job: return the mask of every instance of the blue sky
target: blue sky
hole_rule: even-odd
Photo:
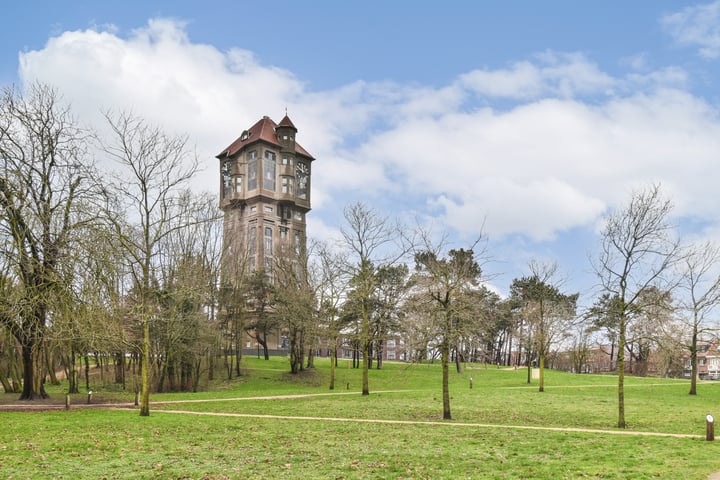
[[[214,155],[265,114],[279,121],[286,109],[299,130],[298,141],[317,158],[313,172],[313,211],[308,218],[310,235],[322,238],[336,237],[345,204],[360,200],[390,215],[398,214],[448,232],[456,247],[465,245],[482,231],[488,236],[494,287],[504,293],[512,279],[525,273],[529,259],[556,260],[568,279],[568,288],[587,294],[595,281],[588,258],[596,256],[601,215],[625,201],[633,188],[659,181],[675,203],[680,235],[689,240],[718,238],[720,230],[717,186],[720,182],[720,96],[716,88],[720,58],[720,2],[683,3],[660,0],[639,2],[518,1],[514,2],[345,1],[203,2],[80,2],[27,1],[5,5],[0,36],[0,86],[38,81],[55,84],[83,122],[98,127],[100,109],[130,109],[173,132],[189,134],[206,168],[196,181],[196,189],[216,191],[218,170]]]

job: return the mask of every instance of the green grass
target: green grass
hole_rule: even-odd
[[[370,371],[370,396],[360,396],[360,371],[340,364],[335,392],[327,390],[328,362],[318,359],[318,369],[293,377],[287,374],[287,359],[244,359],[242,378],[214,383],[212,392],[152,395],[153,403],[207,399],[220,400],[204,403],[166,403],[153,405],[150,417],[139,417],[137,410],[87,410],[74,408],[67,412],[0,413],[4,422],[0,435],[0,468],[3,478],[304,478],[394,478],[398,479],[475,478],[633,478],[703,479],[720,468],[720,444],[705,441],[705,413],[720,415],[720,383],[701,383],[696,397],[688,396],[688,381],[627,377],[626,416],[630,431],[697,435],[687,438],[511,428],[515,426],[582,428],[616,431],[617,411],[616,377],[547,372],[545,393],[537,393],[537,385],[526,386],[526,371],[476,367],[451,375],[452,421],[441,421],[440,366],[386,363],[382,371]],[[351,419],[417,421],[421,424],[359,422]],[[162,410],[229,414],[222,416],[169,413]],[[321,395],[296,398],[252,399],[295,394]],[[241,415],[277,415],[286,418],[261,418]],[[337,417],[347,421],[322,420]]]

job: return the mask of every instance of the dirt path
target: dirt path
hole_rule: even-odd
[[[374,419],[326,417],[289,416],[277,415],[208,412],[202,412],[182,410],[154,410],[154,413],[166,413],[190,415],[222,416],[229,417],[276,419],[309,421],[371,423],[413,425],[429,425],[443,427],[470,427],[483,428],[506,429],[533,430],[590,433],[617,435],[625,435],[648,436],[682,438],[703,438],[700,435],[619,430],[610,430],[564,427],[550,427],[519,425],[510,425],[475,423],[453,422]]]
[[[191,415],[203,415],[233,417],[266,418],[309,421],[373,423],[419,425],[429,425],[449,427],[465,427],[553,431],[589,433],[616,435],[628,435],[685,438],[703,438],[702,435],[636,431],[628,430],[612,430],[564,427],[553,427],[454,422],[375,419],[349,418],[292,416],[192,411],[184,410],[153,410],[153,413],[167,413]],[[325,393],[282,395],[180,400],[151,402],[151,406],[164,405],[220,402],[291,399],[330,396],[353,395],[359,395],[359,392],[329,392]],[[0,406],[0,411],[54,410],[64,408],[64,404],[5,404]],[[92,404],[74,403],[70,409],[83,408],[130,409],[136,406],[132,403],[96,403]],[[376,394],[408,392],[410,390],[387,390],[373,392]]]

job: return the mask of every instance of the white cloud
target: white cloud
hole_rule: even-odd
[[[720,0],[712,3],[687,7],[679,12],[664,16],[661,20],[661,24],[672,37],[681,45],[698,47],[700,55],[711,60],[720,57]]]
[[[492,71],[484,70],[475,70],[459,77],[459,84],[480,95],[495,97],[527,100],[549,95],[564,97],[572,97],[579,94],[608,93],[618,82],[598,69],[597,65],[590,62],[581,54],[570,54],[548,51],[537,55],[536,62],[524,61],[513,63],[509,69]]]
[[[205,170],[198,180],[204,189],[213,190],[218,187],[214,156],[263,115],[281,115],[286,105],[297,98],[303,85],[288,72],[278,68],[264,67],[255,62],[250,52],[237,49],[224,53],[209,45],[194,44],[188,38],[181,23],[168,20],[151,20],[145,28],[135,30],[129,38],[124,39],[112,32],[90,30],[67,32],[50,39],[42,50],[21,53],[20,74],[24,82],[38,80],[56,86],[71,103],[77,115],[96,128],[102,129],[101,110],[130,110],[172,133],[189,133],[192,142],[196,142]]]
[[[286,106],[299,131],[298,140],[318,159],[313,168],[313,227],[331,236],[330,220],[347,202],[374,198],[386,209],[430,207],[423,213],[468,234],[475,232],[483,225],[493,238],[517,234],[544,241],[575,227],[594,225],[600,212],[624,199],[630,187],[657,180],[672,190],[680,213],[718,222],[720,214],[704,192],[713,192],[720,180],[720,122],[716,108],[682,90],[687,81],[684,71],[671,67],[651,72],[645,65],[623,77],[612,77],[580,54],[548,52],[499,70],[475,70],[458,76],[452,83],[436,88],[420,85],[356,82],[328,91],[309,92],[303,82],[287,70],[259,63],[250,52],[237,48],[223,53],[210,45],[192,43],[180,22],[154,20],[125,39],[115,32],[90,30],[63,33],[49,40],[44,49],[21,54],[21,74],[24,81],[38,80],[55,84],[72,103],[80,118],[98,126],[100,108],[129,109],[173,132],[188,132],[207,168],[198,179],[200,188],[213,191],[217,188],[217,166],[213,157],[264,114],[279,120]]]

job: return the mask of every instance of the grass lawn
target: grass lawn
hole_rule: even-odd
[[[426,479],[634,478],[703,479],[720,468],[720,443],[705,441],[705,414],[720,416],[720,383],[700,383],[697,397],[688,396],[688,381],[626,377],[626,417],[631,435],[612,434],[617,418],[616,376],[576,375],[547,371],[545,393],[526,385],[526,372],[476,366],[451,376],[452,421],[442,421],[440,365],[385,364],[383,370],[370,372],[370,396],[359,396],[361,372],[340,362],[335,392],[327,390],[329,364],[319,359],[316,370],[290,377],[287,359],[261,360],[245,357],[242,378],[214,383],[211,391],[193,394],[153,394],[153,404],[150,417],[140,417],[137,410],[106,410],[73,408],[69,411],[27,412],[1,412],[3,428],[0,432],[0,471],[2,478],[160,478],[226,479],[243,478],[367,478]],[[610,433],[549,430],[544,427],[605,430]],[[686,437],[643,435],[639,432],[690,435]],[[50,394],[62,397],[62,385]],[[72,400],[79,406],[84,394]],[[408,423],[382,423],[378,421],[403,421]]]

